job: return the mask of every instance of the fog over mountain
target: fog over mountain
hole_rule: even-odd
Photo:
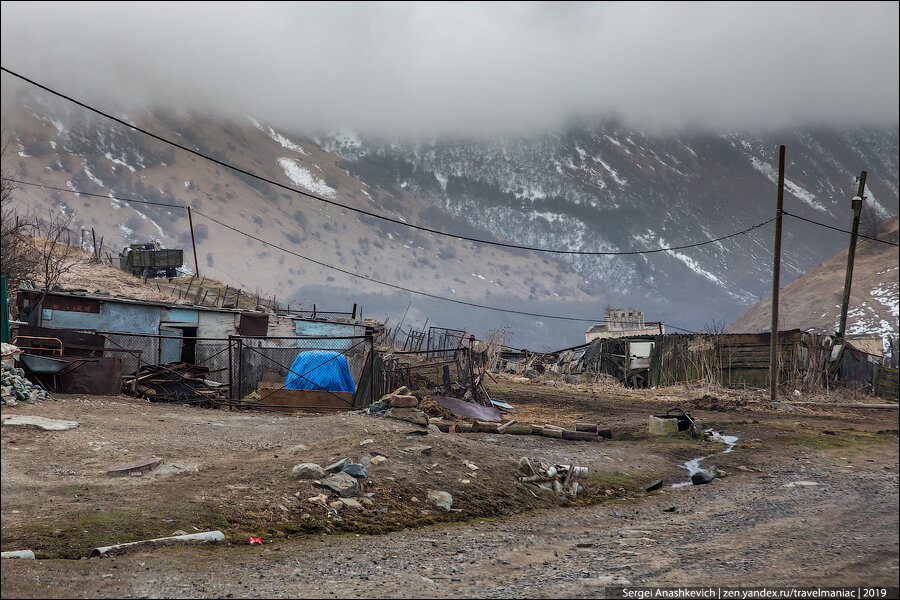
[[[195,4],[189,3],[45,3],[3,2],[2,65],[114,110],[163,107],[215,113],[230,117],[253,115],[282,129],[297,131],[348,126],[367,134],[423,136],[554,130],[573,117],[615,118],[642,129],[767,130],[816,124],[842,127],[895,125],[898,118],[898,4],[894,3],[310,3]]]

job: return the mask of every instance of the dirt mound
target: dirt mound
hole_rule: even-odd
[[[690,407],[696,409],[724,412],[746,407],[749,403],[741,398],[721,398],[707,394],[699,398],[694,399],[689,402]]]
[[[418,408],[427,414],[429,418],[440,418],[446,421],[459,421],[464,419],[455,415],[448,409],[440,404],[429,396],[428,396],[421,400]]]
[[[100,292],[148,300],[165,301],[170,300],[170,296],[159,290],[154,286],[144,284],[141,279],[121,270],[110,264],[93,262],[87,253],[80,252],[78,261],[68,272],[61,274],[59,283],[61,287],[84,289],[91,293]]]

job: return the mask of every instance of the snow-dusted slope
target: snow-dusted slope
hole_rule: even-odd
[[[378,142],[348,131],[329,135],[305,135],[271,126],[258,116],[229,121],[159,112],[123,116],[165,136],[284,184],[397,219],[461,235],[510,241],[527,246],[608,252],[636,251],[695,242],[740,230],[773,217],[775,196],[774,173],[778,142],[788,145],[787,210],[837,226],[849,223],[849,202],[858,170],[868,169],[869,197],[879,214],[897,214],[898,131],[798,131],[768,136],[687,134],[656,137],[612,125],[580,125],[556,134],[476,140],[453,139],[418,142]],[[772,226],[707,246],[639,256],[557,256],[478,245],[414,231],[307,199],[230,171],[64,105],[29,96],[17,104],[4,104],[3,125],[9,148],[3,165],[23,179],[101,194],[188,205],[279,246],[360,275],[436,295],[536,312],[601,318],[607,304],[643,309],[647,318],[694,329],[732,319],[769,293]],[[230,232],[198,215],[196,223],[200,272],[296,301],[375,305],[384,317],[403,310],[410,295],[331,270]],[[125,244],[157,238],[167,247],[191,248],[186,219],[178,209],[84,197],[21,186],[16,197],[36,209],[76,210],[78,226],[95,227],[113,253]],[[502,323],[514,323],[523,346],[569,345],[582,338],[586,323],[510,317],[416,297],[410,318],[483,331]],[[783,277],[786,282],[802,274],[845,244],[843,236],[796,221],[786,221]]]
[[[862,238],[857,247],[847,325],[847,335],[870,334],[896,338],[900,332],[900,256],[895,247]],[[838,330],[847,260],[847,249],[843,248],[817,267],[781,289],[779,304],[779,322],[782,329],[796,328],[831,334]],[[732,332],[757,332],[771,327],[771,300],[767,299],[750,308],[728,328]],[[878,235],[880,239],[898,243],[898,217],[894,216],[882,227]]]
[[[608,124],[576,127],[555,135],[484,140],[445,140],[385,143],[345,134],[315,138],[325,149],[340,154],[359,167],[376,168],[405,188],[458,215],[484,225],[497,235],[531,245],[597,251],[625,251],[691,243],[736,231],[773,217],[778,144],[787,145],[786,210],[836,226],[849,226],[849,199],[855,192],[855,177],[862,169],[868,170],[868,200],[882,219],[898,212],[898,131],[791,131],[762,137],[736,133],[715,135],[687,134],[656,137]],[[753,233],[699,248],[642,257],[574,258],[569,262],[586,277],[646,297],[677,296],[678,287],[700,285],[704,293],[731,306],[748,305],[767,295],[771,270],[772,226]],[[813,229],[799,221],[789,221],[785,230],[784,278],[789,281],[813,267],[845,243],[841,236]]]

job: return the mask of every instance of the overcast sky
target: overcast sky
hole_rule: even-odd
[[[419,135],[488,133],[511,130],[554,128],[574,117],[617,118],[648,130],[697,126],[712,130],[772,128],[807,124],[895,126],[898,122],[898,20],[898,3],[599,3],[423,4],[245,3],[64,3],[2,2],[2,66],[105,108],[125,111],[160,105],[254,118],[297,132],[349,126],[359,131]],[[12,89],[13,77],[2,75],[4,92]]]

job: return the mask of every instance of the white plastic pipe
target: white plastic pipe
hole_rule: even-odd
[[[89,556],[93,558],[102,556],[111,551],[127,547],[144,544],[174,541],[188,541],[211,542],[223,540],[225,536],[220,530],[212,531],[153,539],[119,544],[103,547],[99,547],[92,550]]]
[[[18,551],[4,551],[0,557],[1,558],[7,558],[30,559],[35,559],[35,555],[33,551],[29,550],[22,550]]]

